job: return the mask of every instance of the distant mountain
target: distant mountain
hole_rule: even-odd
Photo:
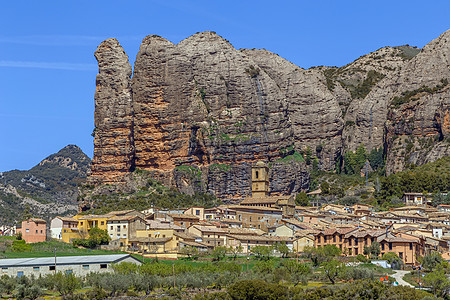
[[[24,171],[16,170],[0,173],[0,224],[6,223],[11,224],[16,222],[30,214],[48,219],[56,215],[62,215],[75,212],[77,208],[78,184],[84,182],[90,168],[91,161],[89,157],[83,153],[81,149],[74,145],[68,145],[58,152],[47,157],[30,170]]]

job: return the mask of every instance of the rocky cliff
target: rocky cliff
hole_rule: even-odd
[[[310,165],[329,171],[334,171],[346,151],[353,151],[362,144],[369,150],[383,147],[386,153],[388,173],[402,170],[408,163],[420,164],[448,155],[449,105],[448,80],[450,76],[448,57],[450,30],[422,49],[407,46],[382,48],[342,67],[318,67],[305,70],[266,50],[235,49],[229,42],[213,32],[198,33],[176,44],[158,36],[147,36],[143,41],[136,59],[132,78],[127,56],[116,40],[107,40],[100,45],[95,54],[100,66],[97,80],[95,122],[95,149],[90,182],[97,183],[127,182],[127,175],[136,168],[148,171],[156,179],[181,191],[192,193],[196,191],[211,192],[223,199],[236,199],[250,194],[250,166],[259,159],[271,165],[271,194],[291,194],[308,188]]]

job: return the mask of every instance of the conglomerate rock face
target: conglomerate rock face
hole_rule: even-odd
[[[131,79],[132,69],[125,52],[116,39],[108,39],[101,43],[96,50],[95,54],[99,67],[99,72],[96,79],[95,106],[94,154],[92,165],[92,171],[89,179],[93,182],[111,182],[120,181],[123,176],[132,170],[134,163],[133,114],[133,110],[131,90]]]
[[[92,182],[107,183],[122,181],[135,168],[146,170],[156,179],[187,193],[210,192],[222,199],[234,200],[251,194],[250,169],[253,163],[260,160],[270,163],[271,194],[294,194],[309,187],[309,172],[304,160],[306,152],[317,158],[318,169],[333,171],[345,152],[354,150],[362,144],[369,150],[384,147],[387,157],[387,172],[402,170],[409,163],[420,164],[434,160],[448,154],[449,115],[448,110],[449,48],[448,31],[421,50],[407,46],[382,48],[342,67],[318,67],[305,70],[266,50],[236,50],[230,43],[213,32],[201,32],[175,44],[159,36],[147,36],[143,41],[136,59],[132,78],[128,57],[115,39],[104,40],[95,53],[100,66],[97,80],[95,120],[96,124],[94,157],[91,178]],[[398,148],[398,141],[414,140],[400,143],[403,150],[392,151]]]

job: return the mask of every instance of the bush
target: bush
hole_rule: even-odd
[[[288,289],[278,284],[272,284],[265,282],[261,280],[245,280],[232,284],[228,289],[228,293],[233,300],[244,300],[251,299],[260,300],[283,299],[288,299]]]

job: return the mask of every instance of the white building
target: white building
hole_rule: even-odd
[[[78,276],[82,276],[92,272],[108,272],[112,271],[111,264],[115,263],[126,262],[134,263],[139,265],[142,263],[137,259],[128,254],[116,254],[114,255],[97,255],[79,256],[53,257],[26,258],[8,259],[0,259],[0,276],[5,275],[17,277],[34,275],[36,276],[49,274],[53,274],[56,272],[72,273]]]
[[[70,217],[62,217],[58,216],[51,220],[50,228],[51,238],[58,239],[62,239],[62,231],[64,228],[71,229],[77,229],[78,224],[78,220],[75,219]]]

